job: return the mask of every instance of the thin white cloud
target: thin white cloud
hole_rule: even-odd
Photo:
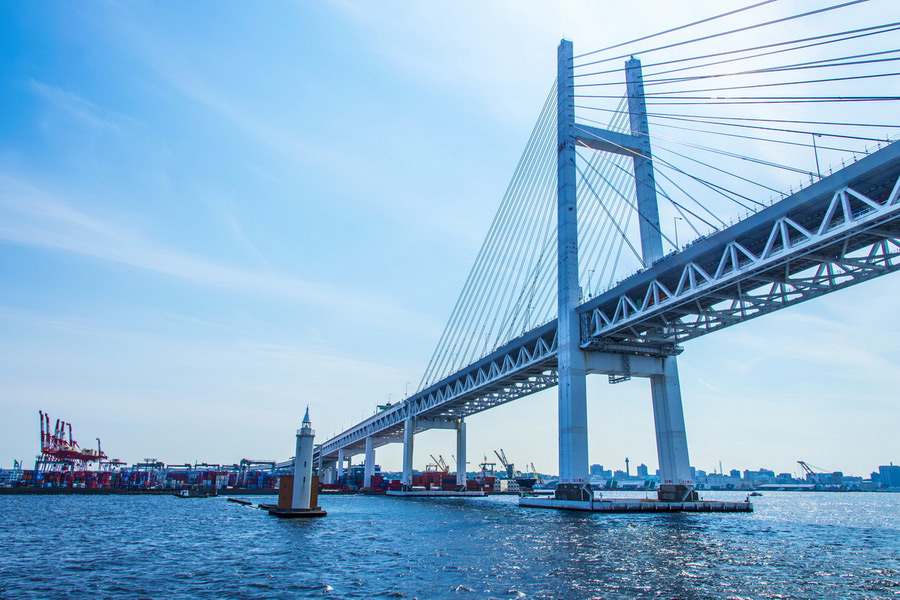
[[[92,216],[71,207],[56,195],[9,176],[0,174],[0,240],[20,245],[60,250],[163,274],[203,285],[227,289],[238,293],[275,296],[341,311],[356,311],[366,313],[381,311],[417,323],[422,318],[405,312],[393,303],[373,298],[371,294],[360,290],[340,289],[323,283],[299,279],[274,272],[241,269],[189,254],[163,245],[147,237],[140,231]]]
[[[30,79],[28,83],[33,93],[55,107],[98,129],[106,129],[119,134],[123,131],[119,123],[127,122],[136,123],[134,119],[125,115],[101,107],[74,93],[49,84]]]

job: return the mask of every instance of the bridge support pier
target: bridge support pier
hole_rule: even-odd
[[[344,477],[344,468],[345,458],[344,449],[342,448],[338,450],[338,456],[336,468],[336,476],[338,481],[341,481]]]
[[[663,374],[650,377],[660,474],[659,500],[673,502],[696,501],[699,497],[694,489],[691,475],[679,379],[675,357],[662,358],[663,364]]]
[[[367,435],[365,443],[364,481],[363,487],[366,489],[371,489],[372,485],[372,476],[374,475],[375,459],[375,451],[372,437]]]
[[[555,497],[560,500],[590,501],[593,493],[587,480],[588,470],[587,403],[585,358],[580,346],[580,322],[576,309],[581,301],[582,290],[579,284],[576,172],[576,150],[574,134],[575,123],[573,87],[573,48],[571,41],[563,40],[558,48],[558,64],[557,133],[558,145],[557,168],[558,324],[558,392],[559,466],[560,480]]]
[[[320,483],[325,484],[330,484],[334,483],[334,468],[332,463],[323,463],[323,466],[321,467],[319,472],[320,476]]]
[[[404,430],[403,467],[401,483],[404,490],[411,490],[412,486],[413,452],[415,421],[415,417],[409,416],[405,419]]]
[[[466,425],[464,419],[460,418],[456,423],[457,440],[456,449],[457,477],[457,491],[466,491],[467,487],[466,462]]]

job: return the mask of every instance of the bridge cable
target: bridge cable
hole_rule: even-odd
[[[711,216],[718,221],[725,227],[726,223],[714,213],[690,194],[688,193],[664,173],[663,173],[655,166],[655,171],[662,175],[676,186],[683,193]],[[700,216],[692,212],[691,213],[695,216],[714,229],[718,229]],[[676,204],[674,200],[667,197],[668,200],[674,204]],[[686,177],[691,177],[689,174],[682,172]],[[733,201],[734,200],[726,196],[726,198]],[[743,207],[748,208],[742,204],[739,205]],[[619,169],[623,168],[616,165]]]
[[[673,143],[717,154],[776,168],[805,175],[811,175],[810,171],[781,164],[750,156],[722,150],[694,143],[667,138]],[[663,136],[657,136],[654,138],[662,138]]]
[[[659,170],[658,166],[654,165],[654,170],[671,182],[683,193],[696,204],[712,217],[720,222],[724,227],[726,222],[719,217],[702,203],[690,194],[665,174]],[[683,209],[696,217],[715,230],[719,229],[695,213],[684,207],[667,195],[663,196],[674,205]],[[657,193],[663,194],[657,185]],[[744,208],[747,208],[744,204],[737,203]],[[734,201],[731,197],[725,196],[728,199]],[[689,174],[684,173],[686,176],[691,177]]]
[[[620,199],[626,194],[621,192],[621,186],[631,180],[629,173],[621,171],[615,172],[610,164],[604,164],[603,168],[605,177],[611,184],[604,188],[604,194],[602,198],[597,198],[598,203],[587,203],[586,206],[593,207],[591,221],[585,224],[584,229],[588,234],[584,235],[586,248],[584,269],[596,263],[599,257],[607,253],[608,247],[614,238],[615,231],[614,223],[620,223],[629,209],[629,204]],[[593,185],[590,178],[593,173],[588,173],[589,177],[582,195],[587,196],[597,189],[597,185],[601,180],[595,175]],[[605,219],[598,227],[598,223],[603,215],[602,211],[598,208],[598,204],[608,205],[612,214],[612,219]],[[594,163],[595,171],[600,171],[596,164],[600,161],[600,157],[595,153],[591,158]],[[602,269],[599,277],[603,277]]]
[[[650,112],[646,112],[647,116],[662,119],[682,119],[691,118],[708,120],[706,121],[712,123],[716,120],[722,120],[753,122],[782,123],[809,125],[838,126],[842,127],[867,128],[900,128],[900,125],[877,123],[842,122],[826,121],[818,121],[783,119],[776,119],[724,116],[690,115]],[[594,111],[615,113],[622,112],[628,115],[627,111],[620,111],[612,109],[596,107],[583,107]],[[589,119],[583,119],[596,123],[603,123],[598,121],[592,121]]]
[[[663,66],[761,50],[795,44],[803,44],[807,42],[817,42],[798,46],[701,64],[688,66],[646,74],[646,78],[653,78],[661,75],[719,65],[805,49],[893,32],[900,29],[900,21],[896,22],[843,31],[751,47],[711,53],[708,54],[643,64],[643,70]],[[572,74],[576,78],[621,73],[621,67],[606,70]],[[576,84],[575,87],[586,87],[592,85],[612,85],[608,83],[601,84]],[[827,39],[843,35],[848,36],[836,39]]]
[[[573,57],[573,60],[580,58],[642,41],[695,26],[762,6],[773,2],[776,0],[766,0],[761,2],[724,13],[679,26],[663,31],[626,41],[578,55]]]
[[[488,311],[485,318],[490,319],[490,325],[482,335],[484,346],[480,355],[486,355],[489,351],[491,337],[499,321],[504,322],[508,319],[508,315],[516,309],[510,304],[515,294],[514,284],[522,278],[518,275],[524,271],[524,264],[529,263],[527,247],[524,243],[529,238],[529,232],[534,229],[538,213],[535,207],[541,198],[540,189],[533,181],[525,181],[524,187],[527,191],[527,196],[520,199],[520,203],[524,200],[525,206],[521,208],[520,213],[523,217],[522,227],[517,228],[518,235],[516,239],[510,236],[506,253],[507,262],[502,269],[509,274],[506,279],[500,282],[494,281],[495,293],[499,293],[495,300],[486,304]],[[552,167],[549,160],[544,160],[539,163],[545,173],[550,174]],[[548,139],[552,134],[552,128],[547,127]],[[533,239],[531,257],[536,247]],[[501,318],[502,311],[506,307],[506,314]],[[493,312],[493,318],[489,317]]]
[[[646,104],[657,106],[731,105],[790,104],[839,103],[858,102],[891,102],[900,100],[900,96],[863,96],[847,97],[833,96],[823,97],[819,96],[785,97],[699,97],[669,97],[670,101],[648,100]],[[582,106],[578,108],[592,108]]]
[[[521,182],[533,171],[535,154],[537,147],[536,142],[550,133],[553,129],[548,125],[555,122],[555,85],[546,101],[542,114],[537,123],[496,218],[462,292],[423,379],[423,386],[445,373],[449,366],[460,360],[465,360],[470,353],[472,341],[477,335],[477,319],[483,318],[484,304],[472,301],[485,296],[482,291],[486,283],[500,268],[493,254],[508,254],[506,248],[511,244],[509,232],[513,225],[518,199],[521,194]]]
[[[769,131],[802,135],[812,135],[852,140],[876,142],[885,141],[883,138],[876,138],[861,136],[855,136],[842,134],[783,128],[778,128],[736,123],[725,123],[715,120],[716,118],[695,119],[688,116],[684,117],[668,116],[654,116],[653,119],[666,119],[714,125],[725,127],[744,128],[765,131]],[[706,130],[690,128],[683,128],[654,121],[654,126],[689,130],[707,133],[715,133],[720,134],[723,132],[717,132]],[[878,127],[900,127],[884,125]],[[750,138],[753,139],[764,139],[762,138]],[[842,150],[835,148],[830,148],[836,150]],[[834,125],[832,122],[827,125]]]
[[[765,205],[753,199],[734,192],[716,184],[711,183],[699,178],[694,177],[684,173],[686,175],[705,185],[711,189],[721,192],[720,190],[723,190],[733,194],[741,197],[749,201],[757,204],[762,207]],[[738,204],[744,208],[748,210],[753,210],[747,206],[732,198],[728,198]],[[671,140],[676,143],[694,146],[685,142],[681,142],[676,140]],[[632,154],[637,154],[637,153],[621,146],[618,147],[628,151]],[[791,169],[788,167],[782,166],[782,168]],[[800,172],[807,174],[809,172],[804,171]],[[773,162],[770,166],[776,166]],[[746,157],[742,157],[748,160],[751,160]],[[669,165],[672,168],[678,168],[673,166]],[[699,148],[705,148],[700,146],[696,146]],[[662,136],[660,136],[654,136],[658,138]],[[648,185],[645,182],[644,185]],[[661,230],[660,232],[661,236],[662,234]],[[655,228],[659,229],[658,227]]]
[[[618,223],[615,223],[616,229],[621,237],[625,239],[629,247],[642,266],[646,267],[650,265],[645,264],[641,256],[634,247],[632,243],[627,238],[627,236]],[[601,204],[601,205],[608,217],[612,220],[612,218],[607,207]],[[586,179],[583,171],[575,165],[581,175],[583,181]],[[598,196],[597,192],[589,185],[588,187],[595,196]],[[623,200],[624,196],[622,196]]]
[[[721,91],[731,91],[745,89],[753,89],[771,87],[777,87],[803,85],[822,83],[832,83],[842,81],[872,79],[899,76],[900,72],[872,74],[807,80],[753,84],[738,86],[733,86],[688,90],[682,90],[670,92],[651,92],[645,96],[667,96],[671,94],[679,94],[702,93]],[[896,60],[900,61],[900,57],[891,60]],[[594,97],[592,96],[579,96],[582,97]]]
[[[469,307],[471,303],[474,289],[480,289],[485,270],[491,252],[508,228],[509,214],[514,210],[511,194],[515,192],[515,178],[527,167],[533,151],[535,138],[539,135],[548,119],[546,113],[555,109],[555,86],[548,96],[541,116],[536,124],[530,140],[522,157],[511,185],[484,242],[455,306],[447,325],[423,377],[420,389],[433,382],[437,371],[441,376],[445,364],[458,345],[461,319],[470,314]],[[496,235],[499,230],[501,235]]]
[[[655,79],[650,76],[644,78],[645,86],[654,86],[716,78],[766,74],[824,69],[837,67],[856,66],[895,62],[900,59],[896,57],[886,58],[870,58],[876,56],[883,56],[889,54],[896,54],[900,49],[891,49],[875,52],[809,61],[787,65],[780,65],[740,71]],[[592,84],[585,84],[580,87],[590,87]],[[607,85],[602,83],[593,86]],[[856,60],[865,58],[867,60]]]
[[[540,197],[535,193],[536,187],[530,178],[523,183],[523,187],[531,192],[524,198],[520,197],[519,202],[525,201],[525,206],[521,210],[520,214],[524,219],[524,226],[517,228],[516,235],[509,236],[507,240],[507,249],[504,253],[506,262],[500,270],[510,274],[504,280],[494,281],[494,293],[500,293],[494,302],[486,303],[488,311],[487,317],[490,321],[490,325],[482,335],[483,345],[481,355],[487,354],[490,341],[498,320],[504,307],[508,308],[506,298],[514,289],[513,285],[516,280],[516,275],[519,270],[522,259],[527,253],[521,250],[528,247],[523,243],[538,212],[533,207],[533,202]],[[493,311],[493,318],[489,317]]]
[[[579,248],[580,278],[590,279],[590,271],[587,267],[596,262],[596,253],[603,253],[608,241],[608,234],[613,230],[609,219],[603,219],[603,214],[597,202],[586,201],[586,197],[592,196],[588,187],[592,182],[592,177],[595,185],[600,182],[599,177],[590,172],[585,180],[588,185],[583,185],[578,188],[579,194],[579,205],[583,205],[583,209],[579,209]],[[612,194],[612,190],[619,190],[619,185],[629,176],[624,173],[613,174],[611,165],[604,165],[606,176],[610,181],[611,185],[604,187],[604,194],[602,198],[597,198],[600,204],[608,203],[612,195],[612,202],[616,202],[616,197]],[[618,130],[623,127],[627,118],[624,114],[613,115],[608,124],[603,124],[611,130]],[[627,97],[621,97],[619,104],[620,109],[627,104]],[[597,155],[591,155],[590,161],[599,162]],[[588,160],[579,152],[578,158]],[[617,180],[612,182],[612,176],[616,176]],[[617,206],[625,204],[617,201]],[[613,219],[618,222],[618,218]]]
[[[660,127],[707,134],[723,136],[738,139],[743,139],[810,148],[814,148],[811,143],[760,137],[720,131],[716,131],[698,128],[684,127],[662,123],[654,123],[654,127]],[[818,145],[815,146],[820,150],[830,150],[847,153],[853,152],[852,149]],[[874,138],[866,138],[852,137],[851,139],[870,141],[884,141]],[[841,136],[830,136],[827,134],[819,134],[810,132],[805,135],[822,135],[830,137],[843,137]],[[773,130],[785,133],[805,133],[803,132],[793,132],[786,130]]]
[[[605,156],[600,153],[593,153],[591,160],[594,164],[593,169],[599,173],[600,168],[595,164],[604,160],[604,170],[611,185],[605,186],[604,198],[598,198],[599,203],[610,206],[611,219],[607,219],[592,240],[590,253],[586,256],[585,269],[591,265],[597,265],[599,259],[604,258],[599,270],[597,284],[601,284],[608,272],[609,262],[617,242],[620,252],[625,242],[616,235],[616,226],[624,222],[620,229],[627,232],[634,211],[630,210],[633,203],[623,200],[627,196],[620,190],[620,185],[633,181],[633,174],[618,163],[628,159],[620,156]],[[585,194],[596,192],[596,186],[587,185]],[[609,275],[614,276],[618,260]],[[631,184],[629,196],[634,193],[634,185]],[[588,287],[591,292],[590,280],[588,276]],[[616,166],[619,170],[615,171]]]
[[[656,47],[636,52],[630,52],[625,54],[576,65],[575,69],[629,57],[639,53],[643,55],[657,51],[691,44],[768,26],[844,8],[869,1],[870,0],[852,0],[843,3],[765,22],[687,40]]]
[[[688,173],[669,162],[655,155],[656,161],[669,168],[690,178],[716,192],[747,210],[751,212],[757,212],[760,208],[765,208],[765,204],[754,199],[702,178]],[[732,197],[729,194],[737,196],[757,205],[761,207],[754,210],[754,208],[746,205]],[[658,144],[657,147],[664,149],[666,148]]]
[[[740,180],[762,188],[776,194],[781,194],[782,191],[768,186],[751,179],[741,176],[721,168],[715,166],[695,158],[677,152],[668,148],[663,145],[657,145],[657,148],[698,164],[729,176],[734,177]]]

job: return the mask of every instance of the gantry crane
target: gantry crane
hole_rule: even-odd
[[[59,465],[68,465],[73,471],[85,470],[89,462],[98,462],[108,457],[101,451],[99,438],[97,438],[98,446],[97,450],[90,448],[82,449],[73,437],[71,424],[57,419],[53,432],[51,434],[49,415],[39,410],[40,425],[41,453],[37,458],[36,470],[45,471],[54,469]]]

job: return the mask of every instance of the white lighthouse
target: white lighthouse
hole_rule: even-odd
[[[307,509],[312,508],[310,504],[311,497],[312,475],[313,442],[315,433],[311,426],[308,407],[302,423],[296,435],[296,447],[292,498],[291,509]]]
[[[296,446],[293,475],[285,475],[280,478],[279,496],[278,505],[259,505],[268,510],[270,515],[283,518],[318,517],[326,516],[327,513],[318,506],[318,478],[312,475],[314,433],[309,416],[308,407],[302,423],[296,435]]]

